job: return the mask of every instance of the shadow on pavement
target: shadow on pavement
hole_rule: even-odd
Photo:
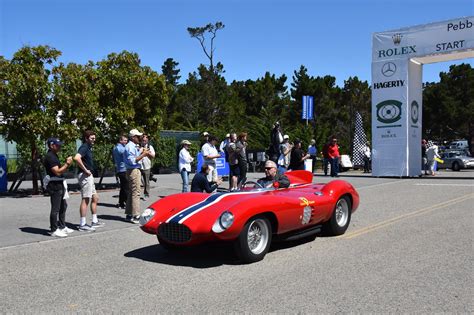
[[[163,264],[177,266],[184,266],[202,269],[215,267],[223,265],[233,265],[240,263],[233,253],[232,246],[222,244],[210,245],[208,244],[190,248],[185,248],[173,251],[168,251],[166,250],[158,244],[127,252],[124,256],[130,258],[137,258],[146,261]]]
[[[98,218],[104,220],[118,221],[122,222],[126,222],[125,217],[126,216],[112,215],[98,215]]]
[[[23,232],[26,233],[42,235],[46,235],[49,236],[49,231],[48,229],[44,229],[32,227],[20,227],[22,228],[18,228]]]
[[[191,247],[168,251],[158,244],[145,247],[124,254],[125,257],[136,258],[146,261],[176,266],[183,266],[203,269],[215,267],[223,265],[235,265],[242,264],[234,252],[233,247],[231,243],[212,243]],[[294,247],[300,245],[313,241],[315,237],[308,237],[303,239],[294,241],[281,241],[272,243],[269,253]]]
[[[106,207],[112,208],[116,208],[118,209],[117,205],[116,204],[108,203],[99,202],[98,201],[97,206]]]

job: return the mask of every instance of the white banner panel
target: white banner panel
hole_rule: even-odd
[[[380,176],[413,177],[421,174],[422,101],[422,63],[435,62],[469,57],[474,55],[474,17],[471,16],[452,20],[373,34],[372,74],[372,140],[373,144],[372,167],[372,176]]]
[[[400,58],[404,59],[416,57],[450,53],[459,51],[474,50],[474,16],[417,26],[391,31],[376,33],[373,36],[373,52],[372,59],[374,62],[384,60],[395,59]]]
[[[372,174],[375,176],[408,176],[407,153],[407,112],[408,70],[406,62],[403,60],[396,59],[389,61],[372,63],[372,76],[373,80],[372,87],[372,131],[373,151]]]
[[[422,65],[411,60],[408,64],[408,121],[408,161],[409,165],[408,176],[414,177],[422,174],[421,140],[422,118]]]

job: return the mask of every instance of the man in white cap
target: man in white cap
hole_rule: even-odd
[[[208,143],[210,134],[206,131],[205,130],[202,134],[202,139],[200,145],[201,150],[202,148],[202,146],[207,143]]]
[[[225,149],[227,145],[229,142],[230,138],[230,134],[228,133],[227,133],[224,140],[220,143],[219,150],[220,152],[224,152],[225,154]]]
[[[141,191],[140,187],[141,183],[141,174],[140,170],[141,166],[140,161],[145,157],[150,156],[150,151],[146,148],[139,149],[140,138],[143,134],[136,129],[132,129],[129,133],[130,140],[125,147],[125,163],[128,182],[129,180],[129,189],[127,198],[125,214],[126,214],[126,221],[133,223],[139,223],[140,199]]]

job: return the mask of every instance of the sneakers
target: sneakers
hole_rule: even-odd
[[[91,225],[92,228],[100,228],[105,226],[105,223],[101,221],[96,221],[98,222],[92,222]]]
[[[138,224],[139,222],[139,218],[141,217],[137,216],[134,216],[136,217],[129,215],[127,215],[125,220],[128,222],[135,224]]]
[[[86,224],[84,225],[79,225],[78,230],[84,232],[94,232],[95,230],[95,228],[90,226]]]
[[[63,238],[69,236],[66,233],[59,229],[57,229],[53,232],[50,232],[49,234],[54,237],[58,237]]]
[[[67,234],[73,233],[74,231],[74,230],[67,227],[66,227],[62,229],[61,228],[61,232],[63,232]]]

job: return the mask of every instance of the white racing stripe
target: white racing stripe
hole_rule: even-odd
[[[222,195],[212,202],[203,206],[204,207],[199,208],[186,216],[180,219],[179,224],[181,224],[187,219],[192,216],[209,207],[215,204],[223,199],[223,198],[231,196],[240,195],[251,194],[262,193],[266,191],[252,191],[250,192],[239,192],[235,193],[235,192]],[[184,210],[180,212],[181,214]],[[171,220],[170,218],[167,222]],[[187,209],[190,208],[189,206]],[[171,217],[174,218],[175,216]]]

